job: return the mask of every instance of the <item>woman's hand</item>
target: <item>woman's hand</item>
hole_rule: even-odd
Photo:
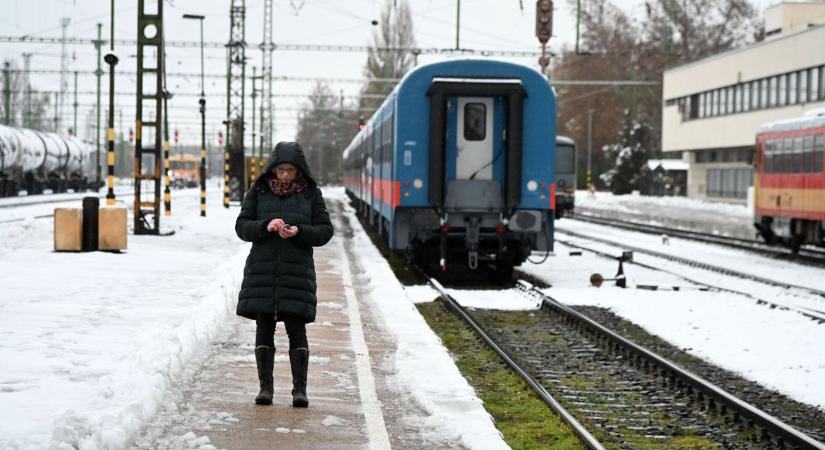
[[[279,231],[278,231],[281,238],[286,239],[294,237],[297,233],[298,233],[299,229],[297,225],[293,225],[288,228],[284,227],[285,226],[280,227]]]
[[[267,231],[272,232],[280,232],[280,231],[283,227],[285,223],[283,219],[277,218],[279,219],[274,219],[269,222],[267,226]]]

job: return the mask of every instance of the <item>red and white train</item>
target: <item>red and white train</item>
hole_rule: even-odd
[[[756,139],[757,151],[754,182],[755,198],[754,225],[767,243],[785,245],[797,251],[801,245],[825,246],[825,109],[817,109],[801,117],[767,123],[758,128]]]

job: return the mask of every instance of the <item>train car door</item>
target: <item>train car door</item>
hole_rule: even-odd
[[[468,179],[474,175],[474,179],[485,180],[492,180],[492,167],[488,163],[493,159],[493,135],[492,131],[493,117],[493,99],[489,97],[456,97],[456,103],[455,152],[455,179]],[[451,132],[453,127],[448,128]]]

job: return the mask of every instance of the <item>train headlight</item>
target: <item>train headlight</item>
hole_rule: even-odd
[[[415,180],[414,178],[413,184],[414,188],[419,189],[423,187],[423,180],[416,178]]]
[[[529,191],[533,192],[534,191],[538,188],[538,183],[534,180],[529,180],[526,186],[528,190]]]

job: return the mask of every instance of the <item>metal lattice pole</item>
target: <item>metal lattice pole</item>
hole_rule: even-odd
[[[226,141],[225,164],[225,171],[224,206],[228,208],[231,201],[240,202],[244,194],[243,190],[246,185],[245,157],[243,144],[245,81],[245,0],[232,0],[230,11],[230,40],[227,46],[228,52],[227,81],[227,106],[228,134]]]
[[[145,234],[158,235],[160,222],[162,140],[163,111],[162,107],[163,95],[162,75],[164,66],[163,41],[163,0],[143,0],[138,0],[138,25],[137,34],[138,38],[137,59],[137,94],[135,130],[135,159],[134,176],[135,182],[134,217],[134,234]],[[155,1],[157,14],[147,14],[145,6],[146,1]],[[144,187],[152,187],[146,198],[142,197]],[[154,52],[154,58],[145,58],[147,51]],[[153,87],[144,87],[144,81],[152,83]],[[144,162],[151,165],[144,170]],[[143,75],[153,75],[148,78]]]
[[[273,55],[274,48],[272,24],[273,17],[273,7],[272,0],[264,0],[264,20],[262,50],[262,74],[261,123],[261,145],[264,151],[268,153],[273,149],[273,120],[274,116],[273,107],[273,91],[272,87]]]

